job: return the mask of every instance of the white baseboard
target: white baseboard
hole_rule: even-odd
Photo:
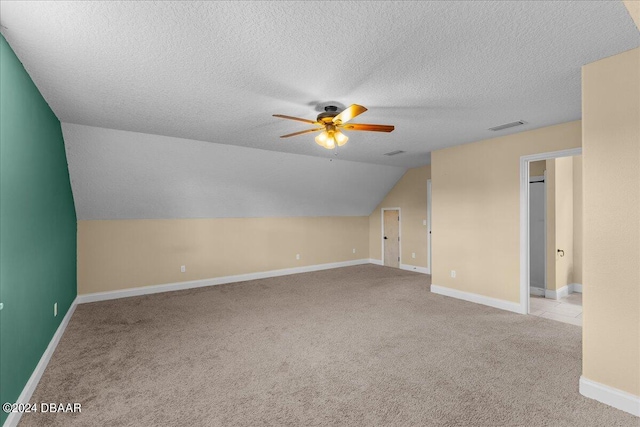
[[[524,314],[519,303],[512,302],[498,299],[484,296],[477,294],[461,291],[436,285],[431,285],[431,292],[442,295],[480,304],[490,306],[496,308],[521,314]]]
[[[545,296],[545,290],[542,288],[540,288],[532,286],[531,288],[530,286],[530,295],[543,296]]]
[[[582,284],[574,283],[571,284],[567,286],[569,286],[569,293],[582,293]]]
[[[412,271],[424,274],[430,274],[430,269],[428,268],[410,265],[408,264],[400,264],[399,267],[403,270]]]
[[[374,259],[369,259],[369,263],[379,265],[383,265],[383,264],[382,260]]]
[[[78,301],[77,297],[72,303],[48,345],[40,360],[15,403],[29,403],[33,394],[57,346],[76,308]],[[16,412],[11,412],[5,422],[3,427],[16,427],[23,413]]]
[[[554,299],[559,299],[568,296],[570,292],[569,291],[569,287],[567,286],[563,286],[563,287],[556,290],[545,290],[545,298]]]
[[[86,303],[116,299],[144,295],[204,287],[260,279],[309,272],[371,263],[369,259],[361,259],[349,261],[314,265],[246,274],[183,282],[154,285],[110,291],[78,295],[78,303]]]
[[[584,396],[598,401],[631,414],[640,417],[640,397],[588,379],[581,375],[579,382],[579,392]]]
[[[552,290],[545,290],[545,298],[554,299],[559,299],[567,296],[572,293],[582,293],[582,285],[578,284],[572,283],[554,291]]]

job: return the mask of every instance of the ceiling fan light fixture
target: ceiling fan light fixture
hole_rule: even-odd
[[[337,146],[343,146],[348,141],[348,137],[339,131],[334,131],[330,130],[328,131],[324,131],[315,138],[316,143],[323,147],[327,149],[333,149]]]
[[[337,146],[343,146],[348,141],[348,137],[341,132],[333,125],[327,125],[324,131],[318,135],[315,139],[316,143],[321,146],[327,149],[333,149]]]
[[[327,149],[331,149],[335,148],[335,140],[333,134],[331,134],[325,130],[315,137],[315,142],[319,145]]]
[[[334,138],[338,146],[342,146],[347,143],[347,142],[349,138],[341,132],[340,131],[336,131],[334,135]]]
[[[329,137],[326,142],[324,147],[327,149],[334,149],[336,145],[335,143],[335,139],[333,137]]]

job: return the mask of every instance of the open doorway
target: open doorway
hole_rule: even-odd
[[[529,242],[530,272],[529,276],[530,280],[530,295],[535,296],[544,296],[546,287],[546,259],[547,247],[546,249],[547,205],[546,199],[547,193],[547,183],[545,178],[547,161],[542,160],[530,163],[529,194]]]
[[[399,268],[400,266],[400,237],[401,233],[400,208],[382,208],[382,251],[383,265],[390,267]]]
[[[582,320],[582,166],[581,149],[521,157],[521,267],[521,306],[524,313],[581,326]]]
[[[432,182],[430,178],[427,181],[427,246],[428,266],[428,270],[431,275],[433,271],[432,260],[432,236],[431,238],[432,230],[431,226],[432,222],[432,200],[431,202],[432,194]]]

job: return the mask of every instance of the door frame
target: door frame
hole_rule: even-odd
[[[529,164],[533,161],[545,160],[582,155],[582,147],[522,156],[520,158],[520,307],[518,312],[522,314],[529,314],[530,310],[530,299],[529,290],[530,286],[529,231],[529,186],[530,176]]]
[[[401,207],[393,207],[389,208],[381,208],[381,248],[382,254],[381,258],[383,267],[385,265],[384,260],[385,262],[384,245],[384,212],[387,211],[398,210],[399,222],[398,220],[399,226],[398,233],[399,239],[398,252],[399,260],[398,265],[400,269],[402,262],[402,254],[401,256],[402,250],[402,230],[401,211]]]

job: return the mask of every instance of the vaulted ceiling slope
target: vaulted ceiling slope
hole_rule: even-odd
[[[404,173],[404,168],[268,151],[162,136],[63,123],[62,126],[78,220],[244,217],[339,216],[369,215],[376,206]]]
[[[54,2],[0,2],[0,16],[3,33],[59,118],[64,122],[163,135],[328,158],[334,154],[315,145],[310,134],[281,141],[278,136],[304,129],[306,125],[272,118],[274,113],[313,118],[329,100],[343,106],[358,102],[370,109],[356,121],[396,125],[392,134],[349,132],[350,141],[340,152],[341,159],[406,167],[425,165],[432,150],[498,135],[487,128],[522,119],[529,124],[504,131],[501,135],[581,118],[580,66],[640,45],[636,27],[621,1],[579,1],[313,2],[164,2],[58,1]],[[403,149],[408,153],[388,158],[382,153]]]

